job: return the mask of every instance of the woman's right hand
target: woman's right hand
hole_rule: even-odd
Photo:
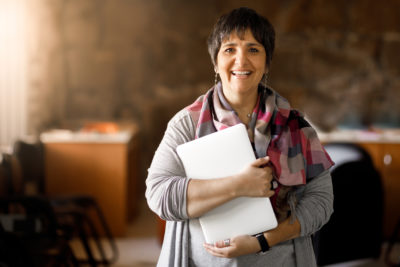
[[[268,166],[264,166],[269,162],[269,157],[264,157],[256,160],[245,168],[244,170],[234,177],[236,184],[236,196],[239,197],[245,196],[248,197],[270,197],[275,194],[271,187],[271,182],[273,178],[272,168]]]
[[[200,216],[214,208],[223,204],[235,198],[244,196],[249,197],[271,197],[275,192],[271,190],[272,170],[270,167],[263,167],[269,162],[269,158],[265,157],[256,160],[237,175],[221,178],[207,180],[203,179],[190,179],[188,183],[187,196],[187,213],[190,218],[195,218]]]

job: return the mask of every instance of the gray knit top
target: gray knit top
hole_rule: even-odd
[[[163,243],[157,266],[163,267],[170,266],[178,267],[187,266],[238,266],[302,266],[307,267],[316,265],[315,259],[310,236],[328,221],[333,211],[333,195],[331,177],[329,171],[325,171],[304,185],[298,187],[295,195],[297,202],[295,213],[301,225],[300,237],[273,246],[265,255],[252,254],[230,259],[220,258],[210,255],[202,246],[204,239],[198,219],[189,219],[186,207],[186,195],[189,178],[185,177],[185,172],[182,164],[176,152],[176,146],[195,139],[195,126],[187,110],[180,110],[170,121],[163,138],[155,154],[146,179],[146,196],[149,207],[159,216],[167,221]]]

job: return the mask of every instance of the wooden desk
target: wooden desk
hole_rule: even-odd
[[[136,214],[138,206],[137,199],[138,179],[137,175],[138,165],[138,161],[137,148],[138,144],[137,131],[121,137],[113,138],[92,138],[86,135],[86,138],[78,137],[55,139],[48,136],[41,139],[45,145],[46,193],[50,195],[79,194],[85,194],[94,197],[98,202],[104,214],[114,236],[124,236],[128,222]]]

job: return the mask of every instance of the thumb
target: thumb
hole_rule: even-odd
[[[261,167],[269,162],[270,159],[267,155],[266,157],[260,158],[254,161],[251,165],[251,166],[256,167]]]

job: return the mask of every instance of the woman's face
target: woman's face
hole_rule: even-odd
[[[266,51],[262,44],[257,41],[249,29],[247,29],[242,39],[237,36],[236,32],[233,32],[227,39],[223,41],[217,56],[217,72],[219,73],[224,91],[230,94],[245,94],[257,89],[263,75],[267,71],[266,62]]]

